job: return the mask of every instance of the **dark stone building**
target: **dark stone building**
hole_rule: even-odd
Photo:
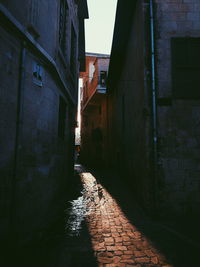
[[[199,214],[200,194],[199,188],[200,164],[200,89],[200,4],[199,0],[151,1],[125,1],[119,0],[109,69],[108,85],[110,114],[112,125],[110,132],[112,146],[110,160],[110,164],[121,170],[124,179],[132,186],[134,195],[147,210],[158,208],[160,214],[195,215]]]
[[[107,124],[107,100],[106,87],[107,77],[109,62],[109,55],[94,53],[86,53],[86,68],[85,72],[80,72],[80,77],[83,81],[81,96],[81,114],[82,118],[81,127],[81,158],[84,163],[94,167],[101,167],[106,165],[107,149],[107,133],[108,129]]]
[[[0,7],[0,146],[0,226],[1,240],[9,240],[9,236],[14,237],[15,241],[25,244],[31,240],[39,241],[47,229],[57,222],[62,215],[73,172],[74,134],[77,99],[77,85],[79,70],[84,70],[84,56],[85,51],[84,36],[84,19],[88,17],[87,4],[86,0],[66,0],[48,1],[28,0],[8,1],[0,0]]]

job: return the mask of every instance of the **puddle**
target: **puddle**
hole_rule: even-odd
[[[66,210],[67,215],[68,219],[67,220],[65,229],[68,236],[80,236],[80,234],[82,227],[81,225],[85,218],[86,214],[86,202],[83,195],[83,194],[84,189],[81,193],[82,195],[75,200],[69,202],[70,207]]]
[[[80,181],[82,185],[82,191],[80,188],[79,194],[80,196],[76,199],[68,202],[68,207],[66,211],[66,215],[67,219],[66,222],[65,231],[67,236],[75,237],[80,236],[84,220],[85,220],[93,210],[94,206],[97,205],[97,198],[99,201],[98,194],[99,192],[97,183],[95,178],[89,173],[83,172],[84,171],[85,171],[83,167],[79,164],[75,165],[75,170],[80,174]]]

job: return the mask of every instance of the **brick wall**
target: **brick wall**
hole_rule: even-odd
[[[107,97],[105,93],[99,93],[98,90],[102,88],[100,84],[100,71],[108,71],[109,57],[104,55],[98,54],[94,55],[87,55],[86,60],[86,72],[81,73],[80,77],[84,78],[83,79],[83,88],[82,111],[81,136],[81,158],[84,163],[94,167],[99,167],[104,165],[106,161],[107,153],[107,147],[106,149],[107,141]]]

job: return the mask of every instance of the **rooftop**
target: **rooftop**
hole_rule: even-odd
[[[110,58],[110,55],[108,54],[102,54],[98,53],[86,52],[86,56],[90,56],[104,58]]]

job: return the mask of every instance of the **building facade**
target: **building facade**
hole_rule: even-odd
[[[83,162],[91,166],[96,167],[104,166],[106,164],[107,134],[107,102],[106,87],[107,75],[109,63],[109,55],[88,53],[86,55],[86,71],[80,73],[80,77],[83,81],[81,96],[81,115],[82,119],[81,126],[81,158]]]
[[[78,92],[77,88],[79,69],[84,70],[84,52],[85,48],[84,37],[84,19],[88,17],[87,4],[85,0],[68,0],[46,1],[30,0],[8,1],[0,0],[0,81],[0,130],[0,145],[1,149],[0,164],[0,206],[0,226],[1,240],[9,240],[9,235],[18,243],[25,244],[31,240],[36,241],[40,240],[47,229],[51,228],[62,216],[73,172],[74,137],[75,119]]]
[[[124,178],[132,186],[134,195],[143,207],[149,210],[156,208],[160,214],[189,215],[200,215],[199,203],[200,201],[199,180],[200,156],[200,141],[199,137],[200,127],[200,95],[199,91],[200,73],[200,19],[199,15],[200,5],[199,0],[181,1],[145,1],[141,0],[124,2],[119,0],[118,5],[109,72],[108,84],[110,115],[112,123],[110,134],[113,138],[112,147],[112,152],[115,156],[110,163],[124,171]]]

